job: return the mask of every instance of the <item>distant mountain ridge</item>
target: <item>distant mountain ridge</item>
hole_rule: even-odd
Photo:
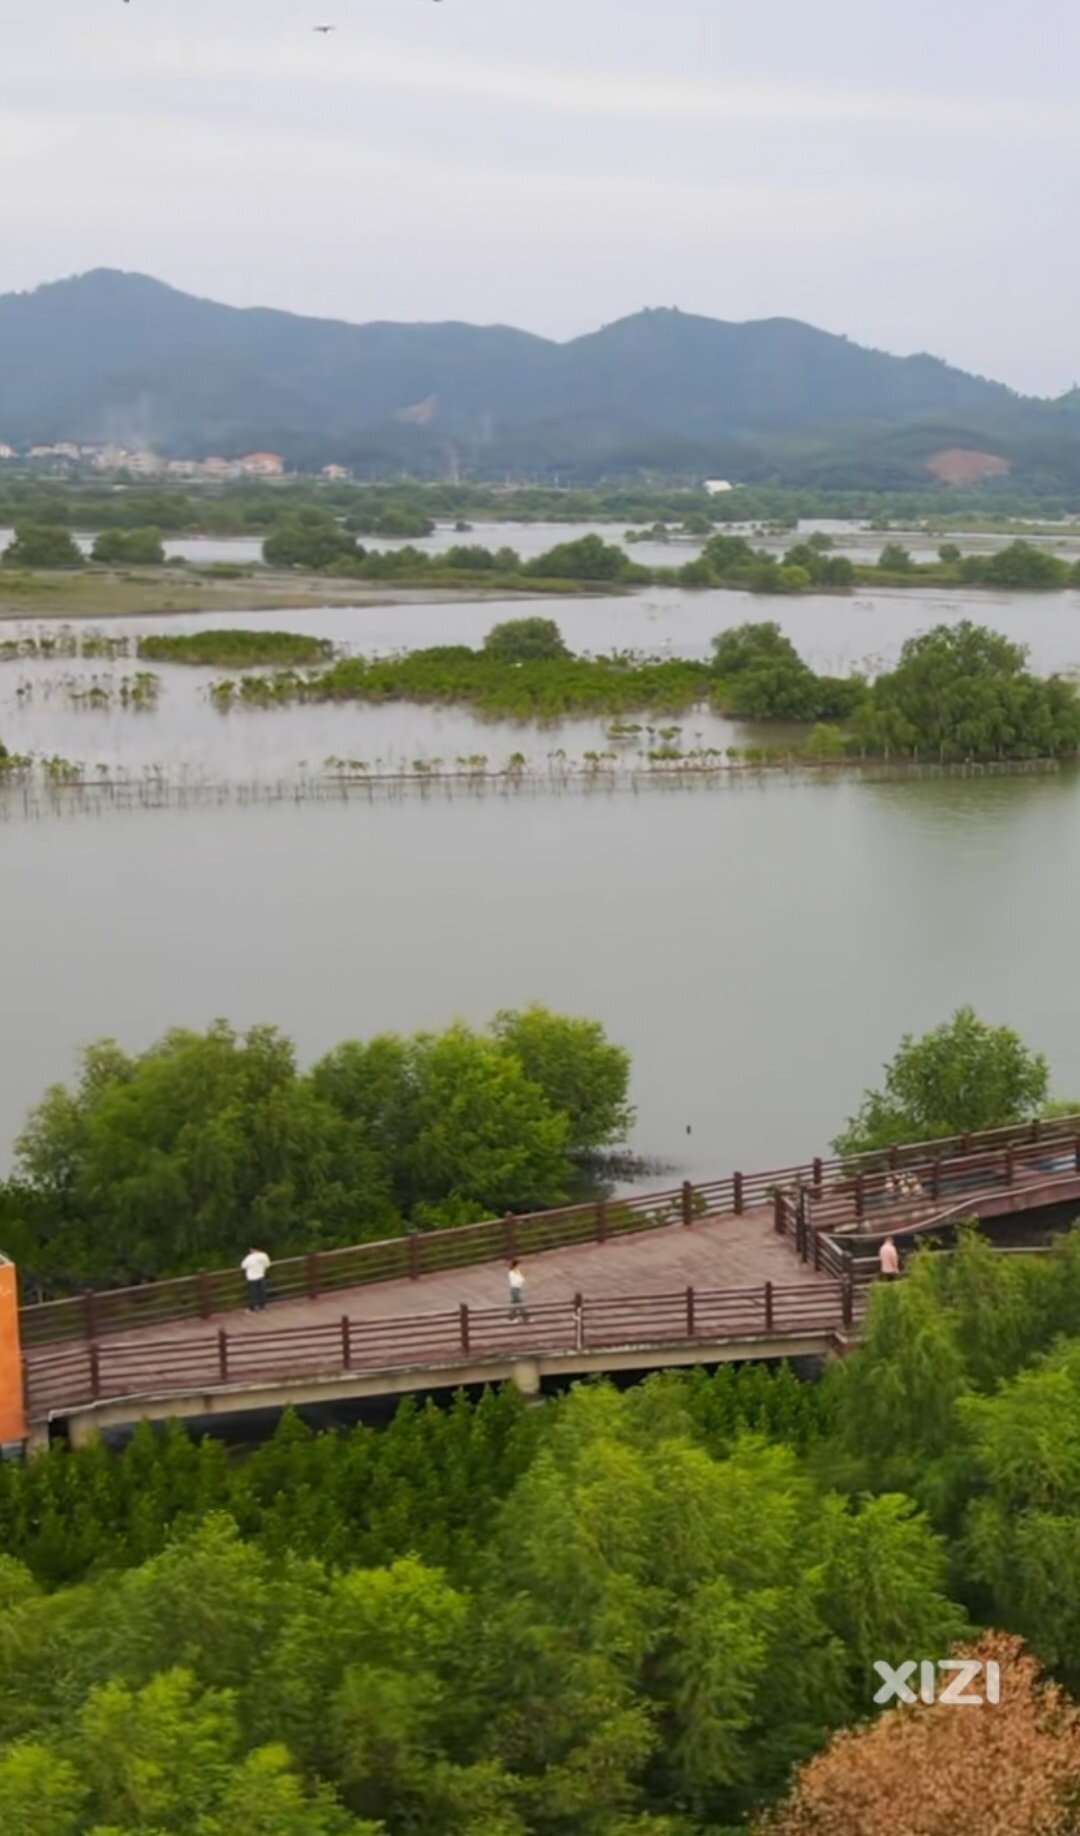
[[[26,293],[0,296],[0,442],[113,441],[180,457],[270,449],[302,469],[338,460],[364,474],[404,468],[423,476],[458,468],[480,477],[524,472],[576,480],[643,472],[841,484],[934,482],[928,464],[941,451],[985,452],[1017,479],[1080,485],[1080,423],[1075,394],[1057,403],[1032,400],[924,354],[899,359],[787,318],[733,324],[667,309],[646,310],[564,344],[500,325],[340,323],[258,308],[240,310],[188,295],[143,275],[100,269]]]

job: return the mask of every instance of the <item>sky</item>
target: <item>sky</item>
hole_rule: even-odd
[[[1075,78],[1080,62],[1080,6],[1062,0],[727,0],[0,0],[0,291],[24,289],[99,265],[139,270],[206,297],[339,318],[506,322],[564,340],[652,304],[731,320],[791,315],[897,354],[925,350],[1030,393],[1057,394],[1080,380],[1080,240],[1072,233],[1080,170]]]

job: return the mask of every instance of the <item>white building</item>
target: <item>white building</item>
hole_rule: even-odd
[[[704,481],[703,488],[707,494],[711,496],[725,494],[736,488],[732,481],[714,479]]]

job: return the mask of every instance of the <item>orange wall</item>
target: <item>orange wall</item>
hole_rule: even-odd
[[[18,1311],[18,1288],[16,1270],[11,1262],[0,1262],[0,1445],[25,1441],[26,1436]]]

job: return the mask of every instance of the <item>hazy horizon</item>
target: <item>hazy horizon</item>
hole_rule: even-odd
[[[718,0],[588,0],[328,0],[5,0],[0,39],[0,142],[11,176],[0,192],[0,291],[22,290],[100,266],[143,272],[200,297],[358,322],[440,320],[512,325],[563,341],[654,304],[720,319],[796,318],[898,356],[924,351],[1030,394],[1061,395],[1080,375],[1080,341],[1073,324],[1080,256],[1065,229],[1064,203],[1080,175],[1072,89],[1080,16],[1065,0],[1033,0],[1020,34],[1005,0],[956,0],[948,11],[922,0],[870,17],[858,0],[820,0],[812,12],[788,0],[752,15],[727,14]]]

